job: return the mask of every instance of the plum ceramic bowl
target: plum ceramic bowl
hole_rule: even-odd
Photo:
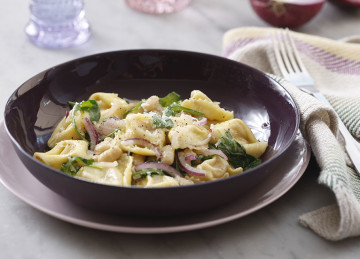
[[[281,159],[295,138],[299,125],[299,113],[293,100],[280,84],[265,74],[246,65],[220,57],[193,52],[166,50],[128,50],[103,53],[77,59],[51,68],[36,75],[21,85],[10,97],[5,109],[5,124],[7,132],[20,159],[31,173],[48,188],[79,205],[103,212],[142,216],[164,216],[203,211],[229,203],[261,181],[266,181],[266,176],[275,173],[281,165]],[[222,107],[234,111],[236,117],[242,119],[253,131],[258,139],[269,141],[269,146],[262,158],[262,164],[241,174],[220,180],[187,186],[158,188],[123,187],[100,184],[78,179],[51,168],[36,160],[32,156],[34,152],[48,150],[47,141],[55,127],[69,108],[67,102],[85,100],[94,92],[113,92],[130,99],[142,99],[153,95],[164,96],[174,90],[186,99],[194,89],[201,90],[213,100],[220,102]]]

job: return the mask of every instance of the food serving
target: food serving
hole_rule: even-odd
[[[87,101],[68,103],[73,107],[60,122],[55,129],[48,141],[49,151],[45,152],[36,152],[33,157],[54,168],[76,177],[100,183],[123,186],[162,187],[185,185],[228,177],[242,172],[261,163],[259,158],[265,151],[267,147],[267,142],[259,142],[245,123],[241,120],[234,117],[233,112],[220,107],[219,102],[214,102],[200,90],[193,90],[189,99],[182,100],[179,94],[173,92],[161,98],[155,95],[137,102],[130,101],[119,97],[114,93],[104,93],[100,92],[92,94]]]
[[[5,127],[20,160],[34,177],[52,191],[75,204],[101,212],[144,217],[151,216],[167,216],[194,213],[219,207],[232,202],[261,182],[267,182],[268,177],[276,177],[285,156],[298,133],[300,118],[296,103],[281,84],[269,76],[244,64],[220,57],[201,53],[173,50],[122,50],[92,55],[73,60],[48,69],[32,77],[21,85],[10,97],[5,109]],[[237,117],[252,129],[257,140],[269,142],[266,151],[260,156],[261,164],[248,170],[244,167],[242,173],[216,178],[192,184],[155,188],[144,188],[147,180],[155,180],[161,176],[146,177],[133,180],[131,174],[131,185],[108,184],[103,176],[103,183],[80,178],[81,171],[85,169],[96,169],[89,166],[82,166],[80,159],[76,158],[79,163],[68,163],[69,173],[65,173],[39,161],[34,156],[35,151],[46,153],[56,147],[49,148],[48,141],[59,123],[65,117],[67,123],[55,131],[59,133],[56,143],[60,142],[61,133],[72,132],[73,136],[62,140],[84,140],[88,146],[85,154],[91,154],[83,159],[93,160],[93,165],[97,163],[113,163],[97,161],[91,146],[90,132],[84,129],[85,125],[82,120],[87,117],[98,132],[98,145],[105,141],[105,134],[95,127],[101,122],[118,120],[114,116],[125,122],[125,127],[108,137],[129,148],[134,147],[151,150],[154,145],[134,144],[124,140],[130,138],[145,138],[139,134],[141,128],[134,125],[128,125],[136,128],[131,135],[127,127],[132,116],[140,116],[149,117],[141,106],[124,115],[142,99],[157,95],[160,101],[174,90],[181,95],[178,102],[179,106],[185,107],[185,99],[192,100],[190,93],[196,89],[205,94],[222,108],[233,114],[229,121]],[[227,121],[218,121],[208,116],[214,113],[201,108],[186,106],[190,109],[204,113],[205,117],[189,114],[184,111],[175,114],[173,122],[175,127],[180,114],[189,115],[200,122],[206,117],[206,125],[201,126],[210,132],[210,126],[214,128]],[[98,92],[105,93],[117,93],[126,107],[117,115],[111,115],[110,108],[118,102],[99,102],[91,95]],[[164,146],[171,146],[170,131],[175,132],[174,127],[154,128],[149,124],[149,132],[164,131],[166,137],[163,146],[159,146],[163,158],[165,156]],[[132,160],[135,168],[136,152],[122,150],[122,156]],[[183,175],[182,180],[187,180],[198,177],[187,173],[183,169],[174,167]],[[203,170],[191,156],[184,155],[191,166]],[[91,106],[95,100],[100,112],[99,120],[91,120],[97,112]],[[145,162],[162,162],[154,155],[146,155]],[[180,164],[178,153],[187,149],[178,148],[174,153],[174,163]],[[74,117],[77,129],[86,140],[78,135],[71,123]],[[59,166],[67,163],[70,156],[64,152],[65,158]],[[231,138],[240,140],[230,129]],[[244,144],[247,154],[251,154],[251,149]],[[213,149],[211,141],[204,149]],[[107,171],[107,175],[116,171],[116,167]],[[147,140],[157,146],[155,138]],[[154,111],[153,115],[157,114],[162,118],[162,113]],[[226,130],[219,129],[226,138]],[[73,104],[69,108],[69,101],[78,102]],[[74,172],[79,169],[73,177],[70,172]],[[81,153],[72,157],[81,157]],[[198,152],[190,147],[190,151]],[[119,182],[125,178],[120,176]],[[108,110],[110,114],[103,114]],[[227,154],[229,162],[231,156]]]

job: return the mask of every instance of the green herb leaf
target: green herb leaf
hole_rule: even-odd
[[[242,167],[244,171],[248,169],[252,168],[260,164],[261,160],[252,156],[252,155],[247,154],[245,148],[233,138],[228,130],[224,132],[226,136],[222,136],[219,141],[219,142],[216,146],[216,148],[221,150],[225,153],[228,158],[228,162],[235,168]]]
[[[162,98],[159,99],[159,103],[164,107],[166,107],[170,105],[175,102],[178,102],[180,100],[181,96],[175,92],[172,92],[170,93],[166,96]]]
[[[184,176],[188,175],[187,174],[181,167],[179,163],[178,159],[174,159],[174,161],[172,165],[171,166],[175,168],[177,170]],[[180,149],[177,149],[175,152],[175,157],[177,157],[177,152],[180,152],[184,150]]]
[[[191,161],[191,164],[193,167],[199,164],[201,164],[201,163],[214,157],[214,155],[206,155],[208,156],[201,154],[197,154],[197,155],[196,159]]]
[[[139,102],[124,114],[122,118],[124,119],[129,113],[136,112],[140,107],[142,103],[144,103],[143,99],[142,101]]]
[[[78,156],[74,157],[69,157],[68,161],[63,163],[60,168],[60,171],[64,172],[70,175],[76,175],[80,168],[84,166],[90,166],[93,164],[94,160],[90,159],[86,159]]]
[[[154,115],[152,118],[152,123],[154,128],[170,128],[174,126],[174,125],[173,121],[169,118],[167,117],[163,118],[158,115]]]
[[[167,117],[175,116],[178,112],[173,111],[170,107],[166,107],[163,112],[163,115]]]
[[[73,108],[76,103],[71,101],[68,101],[68,106],[69,104],[70,108]]]
[[[84,112],[88,112],[90,116],[90,121],[99,121],[100,117],[100,110],[98,105],[96,101],[94,100],[87,100],[89,101],[84,101],[80,103],[80,110]]]
[[[107,135],[102,137],[100,140],[101,141],[102,141],[106,138],[108,137],[112,137],[112,136],[116,134],[114,133],[118,133],[116,132],[121,131],[120,127],[119,129],[115,129],[114,131]]]
[[[146,178],[149,174],[150,176],[159,175],[165,175],[165,174],[162,170],[158,169],[148,168],[150,169],[146,169],[138,171],[137,171],[134,173],[132,175],[133,180],[137,180],[142,178]]]
[[[88,142],[89,142],[84,135],[81,134],[78,129],[76,122],[76,115],[75,115],[77,111],[79,111],[81,107],[80,103],[77,103],[77,101],[71,111],[71,113],[72,123],[75,131],[81,138],[82,139]]]
[[[171,116],[175,116],[174,115],[181,112],[182,111],[192,115],[198,116],[205,117],[205,114],[201,112],[185,107],[182,106],[177,103],[172,103],[168,108],[172,110],[170,111],[174,114]],[[169,110],[168,112],[170,113]]]

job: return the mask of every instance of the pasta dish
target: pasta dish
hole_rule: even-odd
[[[136,102],[118,97],[118,94],[97,92],[91,95],[88,100],[80,102],[68,102],[71,108],[56,127],[48,141],[49,152],[35,152],[33,157],[53,168],[59,170],[75,177],[99,183],[122,186],[163,187],[186,185],[219,179],[238,174],[261,163],[260,158],[267,148],[267,142],[259,142],[246,124],[241,120],[234,117],[234,112],[222,108],[218,102],[213,101],[205,94],[198,90],[194,90],[188,99],[182,100],[179,94],[172,92],[164,97],[153,96]]]

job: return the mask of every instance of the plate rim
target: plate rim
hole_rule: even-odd
[[[300,133],[291,145],[302,145],[302,150],[304,154],[301,158],[303,160],[301,166],[292,165],[292,169],[297,168],[296,175],[289,184],[264,202],[255,206],[252,206],[248,209],[233,213],[224,217],[220,217],[210,220],[204,220],[199,222],[169,226],[143,227],[120,225],[114,225],[81,219],[61,213],[50,208],[46,208],[37,202],[24,195],[18,190],[15,189],[8,184],[0,171],[0,182],[13,194],[21,200],[32,207],[48,215],[63,221],[77,225],[94,229],[114,232],[143,234],[149,234],[172,233],[201,229],[211,227],[229,222],[241,218],[261,209],[272,203],[281,197],[295,185],[304,173],[309,163],[311,154],[309,146]],[[5,131],[4,121],[0,121],[0,143],[5,144],[6,145],[0,145],[0,149],[7,147],[14,153],[16,159],[20,159],[15,154],[15,150],[8,136]],[[24,167],[25,172],[40,184],[42,184]],[[64,202],[70,203],[74,206],[79,208],[81,207],[64,199]],[[57,195],[57,194],[46,187],[47,191]],[[203,213],[207,214],[213,212],[211,211],[199,213],[200,215]],[[0,164],[7,163],[0,159]],[[89,209],[81,208],[81,210],[87,210]],[[6,151],[10,154],[9,150]],[[294,143],[299,142],[300,144]],[[277,186],[273,184],[274,187]]]

